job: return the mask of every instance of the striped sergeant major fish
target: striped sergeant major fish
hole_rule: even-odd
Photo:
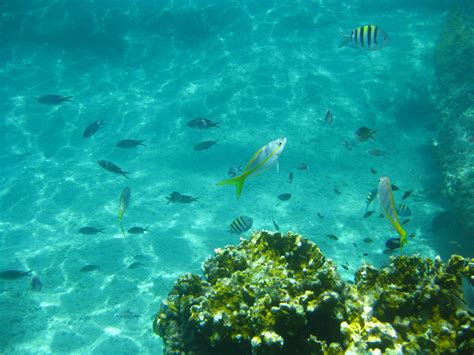
[[[234,234],[238,234],[239,235],[247,231],[252,227],[253,223],[253,219],[250,217],[245,216],[242,216],[235,218],[233,222],[230,225],[230,232]]]
[[[278,169],[278,160],[285,147],[287,141],[286,137],[272,141],[258,150],[249,161],[241,174],[235,177],[217,183],[218,186],[229,185],[235,185],[236,189],[237,199],[239,199],[245,182],[246,178],[253,175],[259,175],[271,167],[276,164]]]
[[[402,227],[398,216],[397,211],[394,200],[390,181],[388,177],[381,177],[379,182],[378,193],[379,197],[380,205],[385,216],[390,222],[400,236],[400,249],[407,243],[407,233]]]
[[[379,27],[375,25],[365,25],[359,27],[352,30],[351,34],[340,34],[343,36],[340,44],[339,48],[348,45],[354,47],[360,48],[364,48],[372,51],[379,50],[383,48],[389,44],[390,40],[389,36]]]
[[[366,201],[366,213],[367,211],[369,206],[372,202],[377,196],[378,192],[378,189],[373,189],[368,193]]]

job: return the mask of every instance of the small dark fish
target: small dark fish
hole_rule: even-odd
[[[371,243],[374,241],[370,238],[365,238],[362,240],[366,243]]]
[[[148,227],[140,227],[136,226],[131,228],[128,230],[128,233],[135,234],[141,234],[149,231]]]
[[[293,176],[294,176],[293,172],[290,172],[289,175],[289,183],[291,184],[293,180]]]
[[[410,190],[405,192],[404,193],[402,197],[402,201],[403,200],[407,198],[412,194],[413,190],[414,189]]]
[[[306,163],[302,163],[298,165],[297,168],[297,169],[302,170],[308,170],[309,168],[307,164]]]
[[[342,193],[341,192],[338,188],[334,188],[334,193],[338,195]]]
[[[357,245],[354,241],[353,246],[356,247],[357,247]]]
[[[142,142],[146,141],[144,140],[125,139],[120,141],[116,144],[116,147],[121,148],[127,149],[134,148],[140,145],[145,146],[147,146]]]
[[[49,94],[51,95],[44,95],[38,98],[37,102],[42,104],[49,105],[59,105],[63,103],[64,102],[72,102],[72,100],[69,100],[74,96],[69,96],[53,95]]]
[[[371,216],[375,211],[376,210],[371,210],[373,211],[367,211],[363,216],[363,218],[367,218]]]
[[[373,168],[370,169],[370,170],[372,174],[377,174],[378,172]]]
[[[286,201],[292,198],[290,197],[293,196],[289,193],[283,193],[285,194],[280,194],[278,197],[279,199],[283,201]]]
[[[100,160],[96,162],[104,169],[110,172],[111,172],[122,175],[126,178],[128,179],[128,178],[127,174],[131,174],[130,173],[122,170],[121,168],[109,161],[104,160]]]
[[[128,266],[128,269],[135,269],[143,267],[145,267],[147,266],[142,263],[137,261],[138,262],[134,262]]]
[[[218,124],[221,122],[214,122],[208,119],[204,118],[196,118],[194,119],[189,121],[187,124],[188,127],[200,129],[206,129],[210,128],[215,127],[219,128]]]
[[[333,240],[338,240],[339,239],[336,235],[328,234],[327,233],[327,237]]]
[[[397,249],[386,249],[382,252],[385,254],[394,254],[392,253],[396,252]]]
[[[398,215],[402,217],[407,217],[412,215],[410,214],[412,214],[410,209],[407,205],[403,204],[399,204],[397,210]]]
[[[253,218],[245,216],[241,216],[236,218],[235,218],[233,222],[230,225],[230,233],[236,234],[240,234],[249,231],[253,224]]]
[[[346,270],[349,270],[348,266],[343,264],[339,265]]]
[[[405,224],[409,223],[410,219],[406,219],[402,221],[401,224],[401,225],[405,225]]]
[[[31,281],[31,289],[35,291],[41,291],[43,285],[41,281],[38,276],[33,276],[32,280]]]
[[[243,172],[241,166],[231,166],[228,171],[228,176],[230,177],[234,177],[241,174]]]
[[[80,272],[92,272],[100,269],[100,266],[91,264],[85,266],[80,269]]]
[[[370,139],[371,139],[375,141],[374,134],[379,131],[377,130],[373,130],[367,127],[364,126],[359,128],[355,131],[355,136],[358,141],[360,142],[364,142]]]
[[[399,189],[399,187],[393,184],[391,184],[392,191],[398,191]]]
[[[92,123],[87,126],[83,133],[83,138],[88,138],[95,134],[98,130],[99,130],[100,126],[105,124],[105,121],[103,120],[98,120]]]
[[[368,153],[372,155],[377,157],[384,156],[386,153],[378,149],[375,148],[368,151]]]
[[[280,231],[280,228],[279,227],[273,218],[272,217],[273,224],[277,231]]]
[[[208,140],[210,141],[205,141],[200,143],[196,145],[195,145],[193,149],[196,151],[201,151],[206,150],[210,148],[217,143],[218,140]]]
[[[114,314],[115,317],[130,319],[133,318],[140,318],[141,316],[141,315],[133,313],[133,312],[129,310],[125,310]]]
[[[168,199],[168,203],[166,204],[173,203],[187,203],[198,202],[199,197],[195,197],[186,195],[183,195],[178,192],[174,192],[168,197],[165,198]]]
[[[385,217],[383,213],[380,213],[378,216],[378,218],[384,218]]]
[[[363,256],[368,256],[368,253],[363,253]]]
[[[391,238],[386,241],[385,246],[389,249],[396,249],[400,248],[401,244],[400,243],[400,238]]]
[[[328,110],[326,114],[325,119],[326,123],[331,124],[332,124],[333,120],[333,116],[332,112]]]
[[[352,151],[353,147],[352,149],[352,144],[348,141],[347,140],[343,142],[344,147],[348,150],[351,151]]]
[[[21,278],[28,275],[33,271],[31,270],[26,271],[10,270],[0,271],[0,279],[3,280],[12,280]]]
[[[318,212],[317,214],[320,219],[324,218],[324,216],[320,213]]]
[[[86,227],[81,227],[78,232],[81,234],[88,235],[93,235],[99,233],[103,233],[103,229],[105,228]]]

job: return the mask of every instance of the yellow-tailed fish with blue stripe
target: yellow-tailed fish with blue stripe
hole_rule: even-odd
[[[353,47],[358,48],[362,48],[373,51],[382,49],[390,43],[390,39],[386,32],[379,27],[375,25],[365,25],[359,27],[352,30],[350,34],[343,33],[341,41],[339,48],[347,45]]]
[[[379,197],[380,205],[385,216],[390,222],[400,236],[400,247],[403,248],[407,241],[407,233],[402,227],[399,220],[396,209],[394,200],[390,181],[388,177],[381,177],[379,182],[378,193]]]
[[[253,156],[247,164],[243,172],[239,175],[230,179],[224,180],[216,184],[219,186],[228,185],[234,185],[236,188],[237,199],[239,199],[246,179],[248,176],[259,175],[275,164],[278,166],[278,160],[286,145],[287,139],[286,137],[272,141],[258,150]]]
[[[123,230],[122,219],[124,214],[129,205],[131,196],[131,189],[128,187],[124,187],[121,194],[120,199],[118,217],[121,229],[122,232],[124,236],[126,235],[124,229]]]

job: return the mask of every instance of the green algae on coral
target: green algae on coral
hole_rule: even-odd
[[[461,275],[474,278],[474,269],[465,265],[473,265],[460,256],[453,256],[445,264],[438,258],[433,261],[416,256],[392,256],[390,265],[380,270],[368,265],[362,266],[355,275],[355,284],[343,283],[336,270],[336,265],[324,256],[314,243],[290,232],[286,235],[262,231],[256,233],[248,240],[242,239],[240,244],[216,250],[215,256],[208,259],[203,265],[204,278],[189,273],[180,277],[157,315],[153,325],[154,331],[164,339],[166,354],[184,353],[189,354],[277,354],[286,352],[309,354],[369,353],[378,351],[415,353],[420,352],[447,353],[460,350],[471,354],[474,350],[473,317],[453,300],[460,292]]]

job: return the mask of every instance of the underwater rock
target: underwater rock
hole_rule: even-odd
[[[165,354],[185,353],[190,354],[275,354],[290,353],[335,354],[350,351],[354,353],[389,352],[418,353],[428,351],[434,353],[458,351],[474,353],[473,318],[456,299],[462,297],[461,285],[463,276],[474,280],[474,259],[467,260],[460,256],[453,256],[444,264],[440,258],[432,260],[414,256],[391,257],[391,265],[380,270],[366,264],[357,271],[354,284],[345,283],[337,273],[335,263],[325,257],[315,243],[290,232],[286,235],[264,231],[253,233],[250,239],[242,239],[239,245],[217,249],[214,256],[203,263],[203,277],[185,273],[176,282],[153,322],[153,330],[164,339]]]
[[[444,177],[444,187],[442,192],[450,201],[459,221],[468,234],[474,235],[474,168],[472,164],[474,157],[474,97],[472,86],[474,79],[474,67],[471,62],[474,57],[474,21],[459,11],[450,14],[437,42],[435,50],[435,70],[437,82],[437,108],[441,122],[438,138],[433,142],[433,148],[439,160]]]

